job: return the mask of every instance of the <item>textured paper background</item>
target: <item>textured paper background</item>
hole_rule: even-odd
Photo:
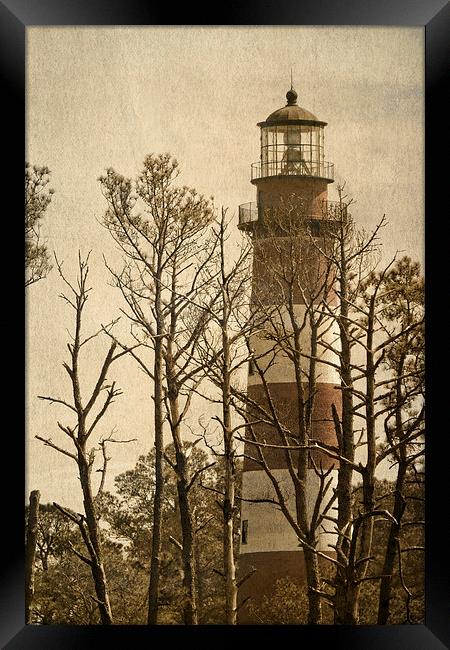
[[[292,66],[298,103],[328,123],[325,132],[325,159],[334,162],[336,181],[346,181],[346,189],[355,201],[352,212],[359,225],[370,229],[385,212],[389,223],[383,234],[385,260],[401,249],[420,261],[423,256],[424,196],[424,28],[346,27],[149,27],[83,28],[35,27],[27,29],[27,161],[51,168],[54,197],[44,221],[43,233],[51,251],[55,250],[69,275],[74,271],[78,247],[85,253],[92,248],[91,281],[94,290],[87,307],[86,332],[116,316],[121,305],[118,291],[109,286],[102,254],[113,264],[119,259],[107,232],[98,223],[105,206],[97,178],[109,165],[128,176],[136,174],[146,153],[169,152],[181,161],[183,182],[213,197],[217,206],[227,206],[237,222],[237,205],[255,199],[255,188],[249,183],[250,163],[259,159],[259,131],[255,124],[284,103]],[[54,268],[49,277],[30,288],[27,299],[27,489],[41,489],[43,502],[56,500],[74,509],[81,507],[74,463],[33,439],[35,435],[50,436],[59,444],[66,444],[55,424],[64,412],[36,399],[37,394],[71,395],[61,363],[66,357],[67,327],[71,327],[71,313],[57,296],[63,288]],[[111,488],[114,475],[133,466],[139,454],[148,452],[151,444],[151,406],[148,383],[132,362],[126,361],[111,372],[125,393],[113,406],[100,433],[107,433],[114,425],[123,437],[136,437],[138,442],[112,450],[107,487]],[[87,382],[93,382],[100,358],[97,345],[85,360],[84,375]],[[337,198],[331,185],[329,199]]]

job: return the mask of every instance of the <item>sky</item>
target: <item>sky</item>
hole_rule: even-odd
[[[119,268],[121,261],[110,237],[100,223],[105,206],[98,179],[108,166],[127,176],[136,175],[146,154],[170,152],[181,163],[181,182],[214,199],[216,207],[228,207],[228,215],[237,223],[237,205],[255,200],[255,188],[250,182],[250,164],[259,159],[259,128],[255,125],[284,104],[292,73],[299,104],[325,122],[325,159],[335,164],[335,183],[329,187],[329,200],[336,199],[335,184],[345,182],[346,194],[353,199],[352,215],[359,226],[369,230],[385,215],[388,223],[383,232],[383,260],[388,261],[400,250],[423,263],[424,245],[424,28],[387,27],[169,27],[27,27],[26,108],[26,158],[30,163],[49,166],[54,195],[43,222],[42,234],[52,255],[55,251],[68,276],[74,277],[78,249],[84,254],[91,250],[90,267],[91,293],[86,310],[86,335],[118,316],[122,303],[118,290],[113,288],[102,258]],[[58,295],[64,289],[55,267],[47,278],[30,287],[27,293],[26,388],[27,490],[40,489],[42,502],[55,501],[72,508],[81,508],[75,463],[34,439],[35,435],[52,438],[56,444],[65,444],[56,420],[64,421],[64,410],[37,399],[37,395],[71,396],[62,362],[67,359],[66,344],[73,315]],[[125,393],[112,406],[101,434],[117,428],[117,437],[136,438],[135,442],[111,448],[107,488],[112,488],[114,476],[132,467],[139,456],[151,448],[151,386],[131,360],[125,360],[110,372]],[[95,380],[108,341],[99,341],[85,357],[83,368],[86,395]],[[196,403],[194,417],[200,417],[203,407]]]

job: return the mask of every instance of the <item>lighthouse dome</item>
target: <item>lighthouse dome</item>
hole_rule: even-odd
[[[318,122],[317,117],[302,107],[297,105],[297,99],[298,95],[292,87],[286,92],[287,105],[270,114],[266,121],[267,122],[284,122],[292,120],[304,120],[310,122]]]
[[[287,105],[277,110],[272,113],[266,118],[266,122],[282,122],[294,120],[311,121],[318,121],[318,118],[313,114],[305,109],[301,107],[296,104],[287,104]]]
[[[287,104],[283,107],[278,109],[270,114],[266,119],[265,124],[275,124],[279,123],[286,124],[290,122],[302,123],[301,122],[312,124],[313,123],[326,124],[318,120],[318,119],[313,113],[297,105],[297,92],[291,87],[286,94]]]

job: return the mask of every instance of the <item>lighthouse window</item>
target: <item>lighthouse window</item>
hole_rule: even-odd
[[[243,520],[242,523],[242,534],[241,536],[242,544],[248,544],[248,520]]]
[[[316,237],[320,235],[320,221],[315,219],[314,219],[310,221],[310,230],[312,235]]]

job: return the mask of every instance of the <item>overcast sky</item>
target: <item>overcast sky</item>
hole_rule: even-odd
[[[351,212],[359,225],[369,230],[386,213],[388,224],[383,234],[385,260],[400,249],[422,262],[424,245],[424,28],[369,27],[300,27],[124,27],[33,27],[27,29],[27,161],[50,167],[54,197],[45,218],[43,232],[50,250],[56,252],[69,276],[74,270],[78,248],[84,253],[92,249],[91,270],[92,296],[87,305],[86,332],[117,316],[121,303],[118,291],[110,286],[102,255],[113,263],[119,261],[112,242],[99,222],[105,205],[97,179],[109,165],[125,175],[136,175],[146,154],[169,152],[181,163],[181,182],[214,197],[216,206],[226,206],[237,222],[237,205],[255,199],[255,189],[250,182],[250,163],[259,160],[259,128],[255,125],[284,104],[292,70],[299,104],[325,122],[325,159],[335,164],[335,176],[355,202]],[[67,328],[73,315],[57,296],[63,288],[55,268],[48,278],[32,286],[27,292],[27,490],[40,489],[42,502],[57,500],[70,507],[80,508],[79,488],[74,463],[33,439],[36,434],[64,443],[55,421],[65,419],[61,410],[36,399],[37,394],[67,396],[71,395],[61,363],[66,357]],[[111,372],[125,392],[111,408],[103,433],[116,426],[119,435],[138,438],[136,443],[112,449],[108,488],[114,475],[133,466],[139,454],[148,452],[151,442],[150,386],[132,363],[126,361]],[[98,345],[86,359],[85,380],[92,383],[100,361]],[[328,198],[337,198],[332,184]]]

